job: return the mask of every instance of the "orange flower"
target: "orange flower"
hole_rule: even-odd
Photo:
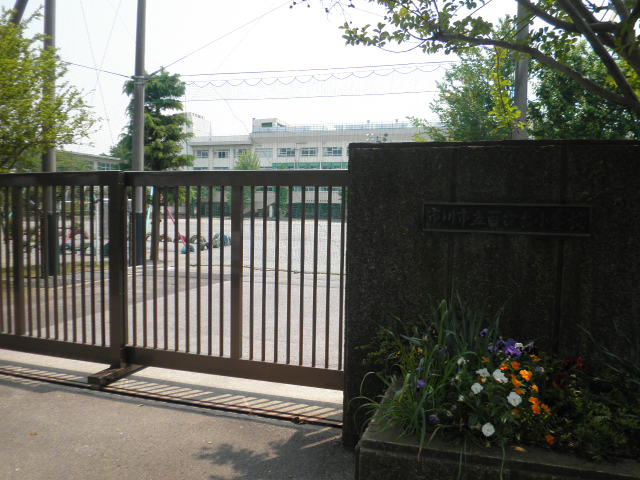
[[[521,368],[521,364],[518,362],[517,361],[513,361],[512,363],[511,361],[511,367],[516,370],[519,370]]]
[[[555,438],[553,435],[547,434],[546,436],[545,434],[545,439],[549,446],[553,445],[555,442]]]
[[[502,365],[500,368],[500,370],[504,371],[508,370],[509,367],[506,365]]]
[[[531,385],[533,386],[531,387],[533,391],[538,392],[539,390],[538,386],[534,384],[535,385]]]
[[[520,370],[520,374],[525,380],[530,381],[532,377],[532,372],[527,370]]]
[[[540,404],[540,400],[536,397],[530,397],[528,401],[534,405],[538,406]]]
[[[530,355],[530,358],[535,362],[540,362],[542,359],[539,357],[535,355]]]
[[[518,409],[513,409],[512,412],[515,417],[520,417],[521,411]]]
[[[551,411],[549,406],[545,404],[540,404],[541,408],[545,411],[546,414],[550,415],[551,413]]]
[[[515,388],[513,391],[519,395],[523,396],[522,395],[524,394],[524,390],[520,388]]]
[[[513,385],[517,388],[521,387],[524,384],[520,381],[514,376],[511,381],[512,381]]]
[[[535,404],[533,405],[532,406],[532,410],[535,415],[537,415],[541,413],[541,410],[539,405]]]
[[[489,363],[490,361],[490,359],[489,358],[485,356],[486,357],[482,357],[482,362],[485,363]]]

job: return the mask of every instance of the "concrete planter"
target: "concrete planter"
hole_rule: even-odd
[[[372,422],[361,438],[356,449],[356,480],[440,480],[457,479],[460,459],[460,444],[435,440],[418,455],[419,443],[417,438],[400,438],[398,430],[392,429],[380,432],[375,422]],[[542,449],[528,447],[522,451],[511,450],[507,452],[502,478],[506,480],[562,480],[566,479],[613,480],[631,480],[640,479],[640,462],[625,460],[615,463],[590,463],[579,457],[559,454]],[[461,478],[469,480],[494,480],[500,478],[502,459],[502,451],[498,448],[487,449],[471,447],[464,458],[464,466]]]

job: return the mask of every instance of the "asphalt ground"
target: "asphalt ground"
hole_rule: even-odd
[[[0,431],[3,437],[0,452],[0,479],[83,479],[353,479],[354,460],[352,452],[341,447],[341,429],[187,406],[4,375],[0,375]],[[237,405],[259,406],[292,411],[313,412],[338,419],[341,414],[342,392],[308,388],[149,368],[119,382],[188,398],[218,398]],[[21,372],[36,371],[73,382],[81,380],[105,366],[0,350],[0,368]]]

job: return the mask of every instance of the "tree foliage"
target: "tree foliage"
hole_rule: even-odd
[[[619,105],[604,100],[562,74],[544,67],[538,67],[532,71],[532,96],[534,100],[529,101],[527,130],[530,136],[537,139],[607,139],[640,138],[640,123],[633,114]],[[413,119],[416,126],[423,126],[426,136],[437,141],[464,141],[495,140],[511,138],[509,128],[499,128],[499,123],[491,113],[494,109],[496,96],[492,94],[492,72],[495,62],[489,49],[474,49],[462,54],[460,63],[452,67],[446,72],[443,82],[438,83],[439,96],[430,106],[439,117],[441,127],[437,128],[420,119]],[[576,44],[567,51],[567,63],[573,67],[586,71],[596,79],[599,75],[604,83],[606,70],[596,56],[583,44]],[[506,78],[514,75],[515,63],[505,58],[500,75]],[[511,95],[506,87],[504,95]]]
[[[55,49],[42,47],[43,35],[26,36],[26,30],[29,24],[38,14],[17,25],[10,21],[11,11],[3,11],[0,17],[0,170],[5,171],[21,168],[21,163],[29,161],[46,150],[75,142],[88,135],[93,119],[78,90],[62,80],[66,70],[65,65],[57,58]],[[56,84],[55,95],[51,95],[51,82]]]
[[[144,164],[145,170],[170,170],[192,165],[193,161],[193,156],[181,153],[183,147],[182,143],[191,137],[191,133],[186,133],[185,128],[190,123],[182,111],[183,107],[180,98],[184,95],[185,85],[177,74],[172,75],[162,70],[159,74],[148,78],[145,90],[144,127]],[[127,110],[131,120],[120,140],[110,151],[111,155],[119,157],[128,165],[132,166],[133,116],[134,107],[132,98]],[[134,88],[134,81],[130,80],[125,83],[123,90],[128,96],[133,96]]]
[[[640,35],[638,25],[640,17],[640,3],[636,0],[603,0],[597,3],[586,0],[512,0],[514,13],[518,3],[526,8],[531,29],[526,38],[516,39],[515,33],[523,27],[514,16],[505,16],[506,31],[481,17],[484,8],[491,0],[366,0],[382,6],[385,11],[384,19],[376,25],[355,26],[347,23],[343,27],[347,44],[362,44],[383,47],[390,43],[410,44],[428,53],[461,53],[474,46],[499,47],[531,57],[534,61],[567,76],[595,95],[619,105],[640,118]],[[573,43],[584,40],[607,72],[606,82],[602,82],[587,71],[573,67],[567,60],[567,53]],[[331,0],[335,3],[355,4],[359,0]]]
[[[261,166],[260,161],[256,153],[251,151],[244,151],[238,158],[235,163],[233,168],[236,170],[260,170]]]

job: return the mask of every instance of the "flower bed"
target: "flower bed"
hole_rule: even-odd
[[[588,460],[616,462],[640,457],[640,360],[632,347],[625,357],[600,348],[600,363],[587,361],[584,357],[559,359],[539,351],[533,343],[524,344],[510,338],[500,337],[498,317],[489,324],[481,313],[460,307],[455,309],[443,301],[435,308],[430,319],[422,324],[412,326],[403,334],[387,330],[381,331],[377,343],[381,346],[374,359],[382,360],[384,367],[377,375],[387,384],[388,392],[381,400],[370,400],[365,404],[376,417],[375,428],[364,436],[360,446],[361,452],[369,451],[373,432],[389,441],[388,432],[399,438],[412,438],[418,450],[432,451],[435,440],[442,445],[458,444],[457,470],[463,471],[467,463],[465,455],[460,455],[462,446],[473,446],[480,453],[492,448],[500,452],[500,466],[509,464],[512,452],[537,450],[547,454],[568,453],[579,454]],[[434,455],[425,455],[429,462],[433,463]]]

